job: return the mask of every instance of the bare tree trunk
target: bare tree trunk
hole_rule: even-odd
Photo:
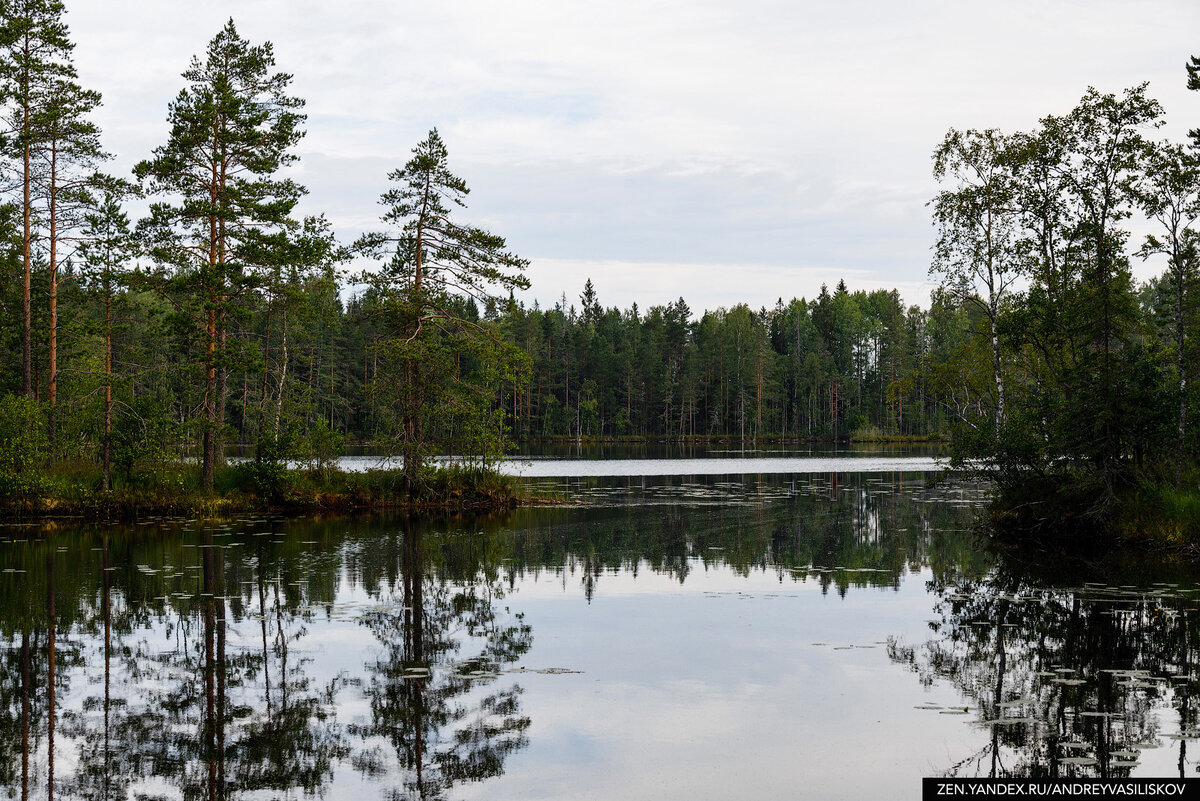
[[[31,336],[32,312],[31,306],[32,240],[31,160],[32,156],[30,143],[26,141],[22,149],[23,171],[23,194],[22,205],[23,227],[23,319],[22,327],[23,393],[26,397],[34,397],[33,380]],[[26,133],[30,132],[30,104],[29,89],[30,78],[27,66],[22,76],[23,101],[22,116],[22,132]],[[31,57],[31,38],[28,31],[23,38],[23,56],[27,65]]]
[[[216,327],[216,310],[211,308],[207,311],[204,413],[204,422],[202,434],[202,481],[204,488],[212,489],[215,473],[215,463],[216,393],[217,389],[216,368],[216,348],[217,344]]]
[[[996,393],[996,408],[994,424],[995,434],[999,441],[1004,418],[1004,386],[1001,371],[1001,358],[1000,347],[997,329],[998,315],[998,296],[991,291],[989,301],[989,306],[991,329],[991,342],[994,378]]]
[[[289,359],[288,346],[287,309],[285,305],[282,313],[281,362],[273,423],[273,435],[278,439],[286,378]]]
[[[423,417],[422,413],[423,391],[420,364],[415,360],[409,359],[406,370],[409,385],[405,388],[406,396],[404,413],[404,445],[403,452],[406,489],[410,498],[415,497],[420,480],[420,471],[422,464],[421,448],[423,436]]]
[[[217,307],[224,293],[220,267],[218,214],[214,211],[208,215],[208,270],[206,292],[209,305],[206,311],[206,346],[204,416],[202,440],[202,484],[207,489],[212,489],[215,472],[217,437],[217,386],[218,332]],[[220,197],[218,179],[218,163],[214,160],[210,162],[209,197],[211,208],[216,209]],[[214,130],[213,152],[215,157],[220,147],[216,130]]]
[[[1185,343],[1184,296],[1184,264],[1181,256],[1177,253],[1173,259],[1176,276],[1176,307],[1175,311],[1176,325],[1177,367],[1179,375],[1179,401],[1176,467],[1176,487],[1182,482],[1182,470],[1185,448],[1187,381],[1185,355],[1184,349]]]
[[[217,371],[217,388],[216,421],[214,452],[214,465],[225,465],[224,437],[228,392],[228,371],[225,358],[226,354],[227,334],[225,314],[223,310],[218,313],[218,349],[219,361]],[[226,302],[226,298],[222,297],[222,306]]]
[[[272,319],[274,299],[274,292],[269,293],[266,319],[264,349],[264,364],[261,391],[258,406],[258,434],[260,439],[265,431],[265,422],[264,411],[268,392],[270,369],[270,354]]]

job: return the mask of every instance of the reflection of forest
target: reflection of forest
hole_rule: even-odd
[[[7,579],[0,587],[0,622],[5,636],[0,677],[0,787],[19,799],[66,797],[117,799],[178,793],[186,799],[224,799],[255,791],[315,793],[328,783],[338,762],[348,761],[363,772],[379,771],[398,784],[391,797],[436,798],[456,783],[499,774],[508,754],[524,745],[528,719],[520,714],[518,685],[492,690],[498,667],[518,659],[532,643],[530,629],[500,605],[504,594],[493,566],[459,564],[458,580],[435,575],[421,545],[421,532],[396,530],[331,552],[301,541],[321,529],[275,535],[265,526],[250,537],[212,529],[171,542],[125,530],[98,537],[62,535],[51,542],[11,542],[0,555]],[[338,614],[338,589],[351,559],[362,566],[351,578],[366,596],[368,608],[343,623],[373,636],[376,652],[361,668],[329,674],[314,663],[321,650],[309,630]],[[338,711],[357,697],[369,703],[370,715],[363,723],[338,724]]]
[[[1197,689],[1197,602],[1193,592],[1172,581],[1116,586],[1097,581],[1070,585],[1033,580],[1017,565],[1003,563],[980,578],[937,573],[929,588],[938,596],[933,638],[917,648],[893,642],[891,658],[910,666],[927,686],[939,680],[950,681],[969,703],[968,723],[991,731],[984,748],[945,770],[946,775],[1006,777],[1130,776],[1147,748],[1175,747],[1180,777],[1186,772],[1188,741],[1200,738],[1192,696]],[[1061,568],[1055,581],[1064,582]]]
[[[787,476],[705,476],[647,486],[644,477],[631,478],[628,487],[605,487],[602,495],[616,500],[584,509],[518,510],[511,526],[522,533],[512,544],[511,574],[552,570],[578,574],[589,598],[606,572],[649,570],[685,581],[691,570],[723,563],[743,576],[753,571],[777,571],[782,577],[814,580],[842,595],[851,587],[895,587],[902,574],[929,566],[980,572],[989,561],[976,552],[968,532],[983,488],[975,483],[949,481],[927,488],[924,474],[831,474]]]
[[[584,508],[520,510],[502,519],[416,523],[381,518],[284,523],[249,519],[201,528],[179,521],[95,532],[59,530],[48,540],[17,540],[0,544],[0,787],[20,799],[66,797],[115,799],[171,796],[214,801],[250,793],[317,793],[344,769],[387,789],[390,798],[442,798],[456,786],[501,775],[510,756],[526,745],[530,719],[521,711],[522,689],[503,670],[515,667],[532,646],[532,630],[506,600],[519,579],[544,573],[580,577],[585,595],[597,592],[608,572],[650,570],[686,581],[691,572],[722,564],[741,576],[764,571],[786,581],[816,581],[824,591],[898,586],[901,574],[931,564],[981,577],[989,563],[974,553],[962,532],[969,526],[971,486],[947,484],[930,489],[913,476],[829,476],[787,479],[740,477],[735,503],[695,503],[687,486],[668,488],[649,504],[605,502]]]

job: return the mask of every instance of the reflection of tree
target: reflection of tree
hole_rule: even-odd
[[[128,729],[125,713],[128,703],[123,696],[113,697],[113,635],[115,629],[119,637],[130,631],[127,616],[120,611],[114,613],[110,543],[108,535],[102,538],[102,558],[100,569],[99,621],[89,621],[81,628],[89,634],[98,635],[95,623],[102,625],[102,638],[98,644],[103,665],[103,688],[100,696],[90,695],[84,697],[81,710],[64,713],[63,734],[76,743],[79,751],[77,772],[70,787],[70,795],[90,799],[104,799],[125,798],[131,779],[130,758],[133,754],[124,747]]]
[[[640,484],[630,489],[630,503],[608,503],[582,509],[517,512],[511,524],[527,533],[512,542],[512,570],[536,572],[549,568],[578,578],[589,600],[608,571],[626,570],[635,576],[643,568],[684,581],[698,566],[722,565],[743,576],[758,571],[777,571],[782,578],[796,576],[796,569],[823,568],[810,574],[825,590],[844,594],[852,587],[896,587],[899,574],[933,564],[937,569],[958,568],[975,575],[988,563],[960,533],[972,524],[973,511],[966,502],[983,490],[977,483],[945,481],[937,487],[927,488],[923,476],[911,474],[829,474],[786,476],[702,476],[667,482],[643,491]]]
[[[316,792],[332,774],[332,765],[342,752],[340,737],[327,719],[333,689],[315,689],[300,660],[288,665],[288,620],[295,616],[285,610],[279,594],[280,576],[272,580],[275,602],[273,613],[262,604],[266,593],[261,584],[267,565],[256,564],[260,616],[269,620],[277,635],[271,649],[239,649],[231,656],[228,649],[228,616],[230,603],[242,606],[243,597],[228,595],[227,574],[240,575],[239,565],[226,565],[225,552],[209,533],[200,547],[200,591],[181,605],[176,649],[141,654],[136,669],[157,678],[162,689],[149,692],[142,716],[138,742],[155,775],[173,781],[186,798],[226,799],[244,792],[267,790]],[[275,687],[279,700],[265,704],[271,685],[263,683],[263,703],[259,703],[257,675],[270,676],[270,661],[279,661]]]
[[[20,580],[3,582],[0,594],[0,630],[5,631],[5,641],[0,648],[0,786],[9,787],[9,796],[24,800],[44,792],[46,799],[54,799],[57,777],[55,759],[60,746],[61,733],[57,731],[61,694],[70,690],[69,671],[82,665],[82,657],[74,644],[63,640],[60,624],[74,619],[70,610],[60,610],[59,593],[62,586],[70,583],[56,572],[55,550],[39,544],[6,553],[6,571],[22,573]]]
[[[149,777],[172,784],[184,799],[225,799],[250,791],[315,793],[328,781],[345,748],[332,718],[333,687],[313,687],[302,659],[287,659],[287,640],[301,635],[299,600],[281,598],[280,587],[290,577],[287,554],[228,559],[209,531],[202,544],[144,544],[123,538],[115,569],[110,563],[110,537],[103,537],[101,548],[84,548],[52,569],[53,548],[34,548],[20,564],[31,567],[36,552],[47,551],[44,569],[22,575],[25,599],[43,598],[41,616],[17,617],[16,599],[0,596],[0,624],[25,630],[0,657],[15,668],[0,675],[0,748],[14,747],[0,779],[15,791],[21,729],[31,730],[24,753],[35,755],[47,769],[29,777],[34,791],[39,774],[49,779],[50,743],[37,737],[49,737],[49,658],[55,654],[58,697],[65,698],[66,678],[81,671],[91,677],[77,703],[57,702],[62,718],[55,737],[74,746],[76,769],[56,779],[55,795],[112,800],[146,792],[138,784]],[[229,595],[230,587],[256,586],[262,599],[274,595],[274,605],[257,608],[274,640],[261,651],[229,636],[252,596]],[[178,565],[178,574],[136,563],[156,561]],[[270,690],[255,680],[270,669]],[[274,696],[264,705],[262,691]]]
[[[1128,775],[1140,747],[1160,744],[1159,718],[1150,711],[1168,704],[1177,708],[1179,731],[1191,735],[1197,723],[1190,701],[1197,636],[1191,620],[1197,613],[1194,601],[1185,601],[1163,585],[1150,590],[1094,584],[1052,590],[1031,582],[1022,571],[1004,563],[980,580],[950,582],[936,574],[929,587],[939,599],[935,609],[942,619],[931,624],[935,637],[918,648],[892,643],[891,658],[909,665],[926,684],[948,679],[968,700],[979,725],[991,727],[991,735],[983,750],[947,770],[948,774],[1037,777],[1074,775],[1081,772],[1116,777]],[[1185,766],[1186,739],[1179,739],[1181,770]]]
[[[451,583],[446,576],[430,576],[421,532],[409,527],[401,538],[399,599],[392,582],[392,601],[401,600],[402,606],[383,606],[364,615],[363,621],[383,647],[380,658],[367,666],[370,677],[365,692],[371,703],[371,723],[351,727],[351,732],[364,739],[364,748],[354,757],[358,769],[381,777],[403,772],[403,786],[391,791],[390,798],[438,799],[457,784],[501,775],[507,756],[527,744],[525,732],[531,721],[519,712],[520,686],[495,688],[492,684],[499,667],[517,661],[531,646],[531,631],[519,615],[509,616],[496,608],[503,595],[502,586],[477,565],[468,572],[477,580]],[[391,767],[377,739],[387,740],[395,754],[396,766]]]

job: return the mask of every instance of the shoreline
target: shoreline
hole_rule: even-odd
[[[181,516],[208,518],[255,512],[298,518],[312,515],[387,512],[419,516],[445,514],[490,514],[527,506],[567,504],[566,499],[527,496],[519,480],[489,468],[426,465],[419,490],[410,497],[401,470],[344,471],[334,468],[308,470],[284,468],[278,465],[248,462],[219,469],[212,490],[200,488],[197,468],[179,464],[121,479],[114,490],[100,490],[99,472],[68,465],[43,477],[39,491],[0,505],[0,520],[7,524],[70,520],[86,523],[112,523]]]
[[[1143,478],[1109,493],[1089,483],[1063,477],[1057,480],[1029,481],[1021,485],[998,489],[987,511],[991,539],[1005,546],[1032,545],[1040,549],[1060,550],[1078,554],[1117,550],[1151,551],[1200,562],[1200,488],[1193,482],[1184,487],[1166,479]]]

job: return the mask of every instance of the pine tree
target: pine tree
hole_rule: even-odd
[[[1200,57],[1192,56],[1189,60],[1185,67],[1187,75],[1187,89],[1194,91],[1200,91]],[[1193,141],[1193,147],[1200,148],[1200,127],[1190,130],[1189,134]]]
[[[44,140],[38,125],[38,116],[55,97],[51,86],[58,81],[70,81],[77,76],[68,58],[74,46],[62,18],[66,10],[61,0],[8,0],[0,6],[0,101],[4,103],[9,154],[21,164],[21,196],[18,202],[21,210],[23,251],[22,336],[22,392],[32,398],[36,391],[32,368],[32,267],[34,259],[35,157]]]
[[[355,247],[371,256],[389,259],[380,271],[366,276],[386,310],[391,337],[385,347],[396,370],[394,374],[399,428],[397,436],[409,492],[416,492],[424,459],[447,438],[432,431],[434,424],[454,416],[462,431],[472,431],[468,440],[486,456],[501,445],[500,426],[480,404],[491,388],[480,381],[512,373],[515,348],[500,346],[500,338],[471,311],[502,300],[510,291],[530,286],[522,272],[528,263],[507,251],[504,238],[452,219],[452,208],[465,207],[466,183],[449,171],[447,150],[436,128],[413,150],[412,160],[387,176],[397,185],[381,195],[381,203],[387,210],[382,219],[392,230],[363,236]]]
[[[50,84],[51,98],[34,117],[34,128],[42,144],[36,151],[36,193],[44,208],[46,256],[48,271],[48,431],[51,459],[55,457],[57,447],[59,287],[68,278],[60,278],[60,265],[69,261],[76,230],[84,224],[84,213],[90,202],[88,191],[96,165],[108,155],[101,150],[99,127],[87,117],[100,105],[100,94],[80,88],[74,81],[59,79]]]
[[[272,44],[252,45],[238,35],[232,19],[208,44],[204,60],[195,57],[183,76],[188,84],[169,106],[169,141],[155,150],[152,158],[139,164],[135,171],[153,193],[169,199],[153,205],[150,216],[138,226],[155,260],[174,269],[176,280],[188,289],[198,304],[191,310],[204,342],[202,445],[203,484],[212,487],[214,469],[221,456],[222,428],[225,420],[228,322],[235,303],[254,286],[257,264],[250,260],[272,233],[297,226],[289,215],[304,190],[292,181],[276,177],[278,172],[297,158],[290,152],[303,135],[302,101],[286,94],[292,75],[275,71]]]

